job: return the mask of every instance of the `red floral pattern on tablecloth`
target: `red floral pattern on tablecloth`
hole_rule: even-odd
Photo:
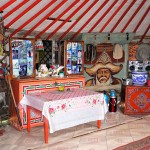
[[[75,109],[81,109],[87,107],[93,107],[97,105],[104,105],[104,99],[101,99],[100,93],[88,90],[79,89],[73,88],[75,89],[70,89],[70,91],[67,91],[67,90],[63,92],[58,91],[54,91],[39,93],[34,93],[33,92],[34,96],[41,97],[39,98],[46,102],[50,101],[51,102],[47,104],[48,106],[50,115],[53,116],[56,112],[63,111],[67,111]],[[79,102],[77,99],[77,98],[79,99],[80,96],[80,104]],[[53,100],[54,99],[56,100]]]

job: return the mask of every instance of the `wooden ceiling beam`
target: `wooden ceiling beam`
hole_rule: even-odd
[[[115,24],[113,28],[112,28],[110,32],[112,33],[112,31],[113,33],[116,28],[120,23],[125,16],[134,4],[136,1],[137,0],[132,0],[132,4],[131,2],[130,4],[123,14],[122,14],[118,20]]]
[[[106,11],[97,21],[88,32],[89,33],[93,31],[93,30],[102,20],[111,10],[115,5],[117,2],[117,0],[115,0],[111,5]]]
[[[149,25],[141,38],[139,42],[142,42],[143,40],[150,28],[150,23]]]
[[[127,1],[128,0],[124,0],[121,4],[112,15],[104,25],[99,31],[99,32],[103,32],[104,30],[111,21],[121,9],[125,4]]]
[[[67,17],[65,21],[58,26],[47,38],[48,39],[49,39],[57,32],[58,32],[59,29],[69,20],[83,7],[88,1],[89,3],[89,0],[84,0],[84,2],[77,8]]]
[[[143,15],[136,27],[133,32],[136,33],[137,30],[142,23],[145,18],[148,14],[150,10],[150,5]]]
[[[61,41],[64,36],[68,33],[69,33],[70,30],[83,18],[88,11],[89,13],[89,11],[93,6],[94,8],[94,5],[100,0],[94,0],[96,1],[92,1],[94,2],[83,12],[81,16],[79,16],[79,18],[66,30],[61,36],[58,40],[59,41]]]
[[[85,26],[97,15],[95,14],[99,14],[98,13],[108,2],[108,0],[104,1],[104,2],[94,13],[82,26],[78,29],[78,31],[70,38],[73,39],[81,32],[84,27],[85,29]]]
[[[72,4],[65,9],[56,19],[55,17],[55,20],[50,23],[46,28],[39,33],[36,37],[37,38],[41,36],[43,34],[53,25],[58,21],[62,18],[60,17],[64,17],[62,16],[64,15],[72,8],[81,0],[75,0]],[[64,18],[63,23],[65,20]]]
[[[40,10],[38,11],[40,12],[38,12],[34,15],[28,20],[25,22],[13,32],[12,33],[11,35],[10,33],[10,37],[12,37],[14,35],[26,26],[36,18],[41,14],[53,4],[58,0],[53,0],[51,1],[44,7]]]
[[[55,7],[46,15],[40,20],[39,21],[39,22],[32,27],[23,37],[26,37],[27,36],[36,28],[50,16],[55,12],[58,11],[59,8],[67,2],[67,0],[64,0],[62,1]],[[56,0],[56,1],[57,1],[58,0]]]
[[[8,2],[1,7],[0,8],[0,12],[1,12],[5,9],[11,5],[15,2],[17,1],[15,0],[9,0]]]
[[[16,6],[6,14],[2,17],[5,19],[8,17],[13,13],[24,5],[28,2],[30,1],[28,0],[24,0]]]
[[[127,22],[126,24],[121,31],[123,33],[127,27],[128,27],[132,20],[137,14],[142,7],[145,3],[147,0],[142,0],[141,4],[140,4],[136,10],[131,17]]]
[[[6,28],[8,28],[18,20],[29,11],[34,7],[40,2],[41,2],[41,0],[37,0],[33,3],[27,8],[23,11],[16,17],[9,22],[5,27]]]

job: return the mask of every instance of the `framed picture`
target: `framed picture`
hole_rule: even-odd
[[[11,38],[10,41],[10,75],[14,78],[21,77],[25,78],[26,77],[34,77],[35,75],[35,57],[34,42],[35,44],[34,39],[30,39],[16,38]]]

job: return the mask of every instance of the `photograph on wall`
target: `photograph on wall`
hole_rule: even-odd
[[[12,72],[13,76],[17,77],[19,76],[21,77],[30,76],[32,75],[34,70],[33,67],[33,59],[34,61],[33,52],[33,44],[31,40],[27,39],[18,39],[16,38],[11,40],[12,60]]]
[[[67,69],[66,70],[68,74],[80,74],[82,73],[83,61],[83,54],[82,56],[83,50],[83,42],[66,42],[66,65]]]

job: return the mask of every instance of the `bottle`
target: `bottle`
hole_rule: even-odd
[[[106,91],[105,90],[103,91],[104,95],[104,101],[105,99],[107,106],[109,103],[109,97]]]
[[[117,102],[116,91],[115,90],[111,90],[110,93],[109,107],[109,112],[116,112],[117,110]]]

